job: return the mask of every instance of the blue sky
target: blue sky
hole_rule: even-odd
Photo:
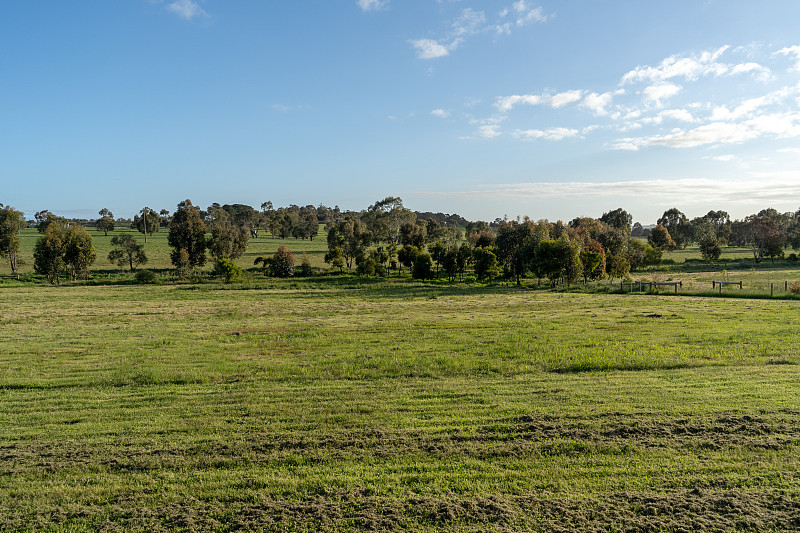
[[[653,223],[665,209],[676,206],[692,217],[720,208],[739,218],[767,207],[795,211],[800,203],[800,2],[692,1],[656,2],[615,1],[343,0],[316,1],[212,0],[91,0],[5,2],[0,25],[0,201],[32,214],[44,208],[68,216],[94,217],[105,206],[119,216],[130,216],[144,205],[171,210],[185,197],[203,207],[213,203],[335,204],[344,209],[361,209],[386,196],[401,196],[409,208],[457,213],[473,220],[522,215],[550,220],[594,216],[621,206],[643,223]]]

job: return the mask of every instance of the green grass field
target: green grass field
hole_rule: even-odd
[[[800,528],[800,387],[800,301],[549,292],[498,285],[438,285],[331,277],[241,284],[66,286],[51,287],[9,282],[0,286],[0,531],[341,531],[396,530],[428,531],[629,530],[791,530]]]
[[[160,271],[173,270],[170,258],[171,249],[167,242],[168,229],[162,228],[159,232],[148,237],[148,242],[144,244],[144,235],[130,228],[119,228],[107,235],[94,229],[88,230],[92,237],[97,259],[91,270],[94,276],[126,271],[115,264],[108,261],[108,255],[112,248],[110,241],[115,235],[130,234],[144,247],[149,262],[139,267]],[[298,265],[302,253],[307,253],[313,267],[327,270],[328,266],[324,262],[324,256],[327,251],[326,235],[322,227],[319,236],[312,240],[290,239],[275,239],[262,231],[258,238],[252,239],[245,254],[235,262],[243,269],[253,268],[253,261],[258,256],[274,254],[278,247],[283,245],[294,253]],[[33,272],[33,252],[35,244],[40,236],[36,229],[25,229],[20,232],[20,252],[19,257],[21,261],[20,272]],[[0,262],[0,276],[11,274],[8,262],[4,260]],[[206,265],[206,270],[211,270],[211,261]]]

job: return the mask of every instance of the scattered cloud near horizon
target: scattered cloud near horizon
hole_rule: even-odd
[[[574,199],[595,199],[636,197],[639,201],[648,200],[654,205],[662,205],[667,207],[703,205],[709,203],[708,195],[709,189],[714,191],[713,203],[723,206],[734,205],[763,208],[772,205],[800,205],[800,189],[796,186],[800,181],[800,171],[772,173],[751,172],[745,178],[720,180],[708,178],[693,178],[598,182],[579,181],[565,182],[535,182],[483,185],[470,190],[451,192],[417,192],[421,196],[464,200],[477,199],[488,201],[516,201]],[[663,192],[667,190],[671,191],[667,199]]]
[[[472,135],[462,138],[496,138],[506,136],[517,139],[561,140],[575,137],[591,124],[613,137],[601,142],[604,149],[637,151],[648,147],[689,148],[713,145],[737,144],[761,138],[787,139],[800,137],[800,46],[788,46],[771,53],[760,52],[757,62],[751,49],[726,45],[694,54],[670,56],[654,66],[637,66],[620,75],[617,87],[599,88],[573,88],[497,96],[493,105],[495,112],[489,119],[473,119],[469,122],[476,127]],[[551,110],[547,119],[537,115],[537,128],[527,128],[519,112],[523,107],[540,107]],[[511,127],[506,134],[499,125],[507,119]],[[729,78],[736,78],[736,84],[725,83]],[[564,117],[562,124],[557,122],[559,115]],[[635,131],[640,132],[636,137],[629,134]],[[614,133],[623,135],[613,139]]]

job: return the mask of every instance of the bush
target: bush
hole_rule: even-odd
[[[301,261],[299,269],[294,273],[298,276],[304,277],[308,277],[313,275],[313,270],[311,265],[310,260],[306,253],[304,252],[301,257]]]
[[[215,261],[213,270],[213,274],[219,276],[224,277],[226,282],[230,282],[240,277],[242,273],[241,269],[236,264],[229,260],[227,256],[224,255]]]
[[[412,277],[416,279],[432,279],[432,260],[430,255],[425,252],[421,252],[415,257],[412,269]]]
[[[798,257],[796,253],[791,253],[787,258],[789,261],[794,262],[798,261]]]
[[[792,294],[800,294],[800,283],[796,282],[794,282],[790,284],[789,289]]]
[[[294,257],[293,253],[281,245],[275,253],[270,263],[270,271],[274,277],[285,278],[292,277],[294,273]]]
[[[154,283],[157,277],[157,276],[153,271],[144,269],[146,270],[141,270],[137,271],[135,275],[135,279],[137,283],[146,284]]]

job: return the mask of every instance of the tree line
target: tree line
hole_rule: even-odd
[[[261,211],[243,204],[213,204],[202,210],[187,200],[179,203],[174,213],[145,207],[130,221],[115,218],[109,209],[100,209],[98,219],[86,223],[107,235],[123,222],[148,237],[162,230],[167,230],[171,262],[180,278],[205,265],[209,255],[214,262],[214,272],[229,279],[238,275],[234,260],[244,255],[250,240],[263,232],[275,238],[314,239],[323,223],[327,230],[326,263],[339,272],[353,269],[362,276],[384,276],[392,272],[402,275],[404,267],[414,278],[427,279],[444,275],[451,281],[463,277],[469,267],[480,281],[502,276],[518,283],[529,274],[553,283],[623,277],[630,271],[660,264],[663,252],[697,243],[705,260],[718,260],[724,245],[750,247],[756,262],[783,256],[786,248],[800,249],[800,211],[783,213],[768,208],[741,220],[731,220],[726,211],[710,211],[706,215],[690,219],[675,207],[664,212],[654,227],[645,228],[621,208],[603,214],[600,218],[579,217],[567,222],[519,218],[515,220],[467,221],[458,215],[414,212],[404,206],[401,198],[387,197],[358,212],[311,205],[274,208],[272,202],[261,203]],[[91,236],[84,225],[44,210],[35,214],[33,223],[41,235],[34,248],[34,270],[56,284],[64,274],[72,279],[88,278],[89,268],[96,260]],[[0,203],[0,256],[8,259],[13,273],[19,270],[19,230],[29,224],[23,213]],[[113,235],[108,260],[131,271],[148,262],[144,247],[130,234]],[[265,274],[285,277],[294,273],[294,256],[283,247],[274,257],[260,257],[255,260]],[[298,272],[310,273],[310,264],[305,257]]]

